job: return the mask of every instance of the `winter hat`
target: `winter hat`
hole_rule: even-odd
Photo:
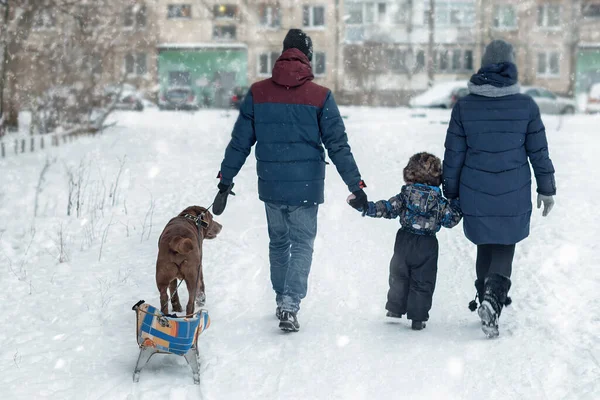
[[[296,48],[302,52],[308,57],[309,61],[312,61],[313,51],[313,47],[311,38],[305,33],[300,29],[290,29],[287,34],[283,42],[283,51],[285,51],[292,48]]]
[[[482,68],[493,64],[497,64],[505,62],[515,63],[515,55],[513,46],[509,43],[503,40],[494,40],[486,46],[484,54],[482,58]]]
[[[442,171],[441,160],[434,155],[426,152],[421,152],[412,156],[403,171],[403,176],[406,183],[411,184],[419,183],[437,187],[441,185],[442,181]]]

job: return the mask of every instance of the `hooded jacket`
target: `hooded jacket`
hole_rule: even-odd
[[[257,160],[258,188],[260,199],[265,202],[294,206],[320,204],[324,202],[325,155],[324,148],[351,192],[359,190],[362,186],[360,174],[349,146],[344,124],[331,91],[312,82],[314,78],[308,57],[297,49],[285,50],[275,63],[271,78],[253,84],[243,103],[221,166],[221,182],[229,185],[238,173],[250,152],[252,146],[256,143],[255,155]]]
[[[553,164],[549,157],[547,138],[538,107],[532,98],[520,93],[517,69],[513,63],[503,62],[482,67],[469,81],[470,94],[459,100],[453,109],[446,137],[443,170],[443,183],[444,195],[451,199],[460,197],[465,235],[475,244],[514,244],[529,236],[531,209],[531,178],[530,161],[535,174],[538,194],[554,195],[556,191]]]

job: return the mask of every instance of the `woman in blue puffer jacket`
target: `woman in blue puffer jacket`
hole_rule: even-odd
[[[532,209],[530,161],[537,181],[538,209],[544,203],[543,216],[548,215],[554,203],[553,198],[556,192],[553,164],[549,157],[548,145],[538,106],[531,97],[521,94],[513,47],[505,41],[495,40],[486,47],[482,62],[482,67],[471,79],[468,85],[470,94],[459,100],[453,109],[445,143],[446,150],[443,168],[443,183],[444,195],[450,199],[459,198],[464,218],[464,231],[467,238],[477,245],[476,279],[475,284],[480,304],[478,313],[482,321],[482,328],[488,337],[498,336],[498,318],[505,303],[511,284],[512,263],[516,244],[528,236]]]

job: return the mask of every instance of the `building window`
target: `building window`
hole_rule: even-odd
[[[513,29],[517,27],[517,16],[516,11],[513,5],[497,5],[494,9],[494,16],[493,27],[501,29]]]
[[[303,26],[307,28],[321,27],[325,27],[325,8],[322,6],[312,6],[305,5],[303,8]]]
[[[538,58],[537,75],[543,77],[556,77],[560,76],[560,52],[546,52],[544,53],[538,53]]]
[[[326,54],[323,52],[315,52],[314,55],[312,63],[313,65],[313,71],[316,77],[317,76],[324,76],[326,73]]]
[[[417,72],[422,71],[425,67],[425,61],[426,59],[424,50],[419,50],[418,49],[416,58],[415,71]]]
[[[367,24],[373,24],[375,21],[375,3],[365,3],[364,6],[364,22]]]
[[[174,19],[183,18],[188,19],[192,17],[191,6],[190,4],[168,4],[168,10],[167,19]]]
[[[346,23],[349,25],[363,25],[363,7],[366,5],[363,3],[347,3],[346,6],[347,13],[346,16]]]
[[[434,53],[434,67],[437,72],[449,72],[458,73],[471,72],[473,69],[473,50],[464,50],[460,49],[448,50],[442,49]],[[417,55],[417,68],[424,68],[425,62],[425,54],[420,55],[421,51]]]
[[[561,9],[560,5],[556,4],[546,4],[538,6],[538,13],[537,24],[539,27],[550,28],[556,28],[560,27],[560,13]]]
[[[127,75],[133,75],[142,76],[147,74],[147,61],[145,53],[140,53],[132,54],[134,53],[129,53],[125,55],[125,71]]]
[[[273,28],[279,28],[281,25],[281,11],[279,6],[273,6],[265,4],[259,4],[259,16],[260,26],[264,27]]]
[[[133,5],[125,7],[124,14],[124,26],[128,28],[142,28],[146,26],[147,21],[146,6],[144,5]]]
[[[53,29],[56,25],[56,18],[54,14],[48,9],[42,9],[35,13],[33,20],[33,29],[38,30]]]
[[[170,71],[168,76],[169,82],[169,87],[191,87],[191,76],[190,72],[184,71]]]
[[[448,51],[446,50],[442,50],[438,52],[439,56],[439,64],[438,66],[440,71],[446,71],[449,69],[448,56]]]
[[[346,10],[345,16],[347,25],[368,25],[378,23],[383,23],[387,22],[388,16],[388,8],[386,3],[374,3],[354,2],[345,4]],[[406,10],[399,6],[395,13],[394,18],[396,23],[405,23],[407,18]]]
[[[460,71],[462,68],[462,51],[458,50],[454,50],[452,54],[452,65],[451,67],[453,71]]]
[[[584,17],[596,18],[600,18],[600,3],[596,4],[582,4],[582,8],[581,12]]]
[[[397,73],[405,72],[407,63],[407,51],[400,49],[385,49],[385,71],[389,71]]]
[[[228,4],[226,5],[215,5],[213,9],[213,14],[215,19],[235,19],[237,16],[237,6]]]
[[[387,4],[385,3],[379,3],[377,9],[377,16],[378,22],[382,22],[386,21],[387,13]]]
[[[465,50],[464,53],[464,62],[463,69],[466,71],[473,71],[473,51],[471,50]]]
[[[458,2],[451,0],[436,0],[435,7],[435,22],[436,26],[457,26],[470,27],[475,24],[475,2]],[[425,21],[427,21],[429,11],[425,10]]]
[[[236,39],[236,26],[234,25],[220,25],[218,26],[214,26],[213,31],[213,39],[224,40],[232,40]]]
[[[263,53],[259,55],[258,72],[258,76],[270,76],[273,69],[275,63],[281,53],[275,52],[268,53]]]

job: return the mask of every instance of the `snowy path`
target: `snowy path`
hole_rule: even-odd
[[[503,313],[500,339],[491,342],[483,337],[474,314],[465,307],[473,295],[475,248],[462,236],[462,227],[441,232],[438,281],[430,323],[424,332],[411,332],[406,320],[391,324],[384,319],[388,268],[398,221],[363,219],[344,203],[347,191],[333,167],[329,168],[325,204],[319,212],[319,229],[308,296],[301,308],[299,334],[284,334],[278,331],[269,279],[267,235],[263,204],[257,200],[253,155],[236,180],[236,194],[219,220],[225,226],[218,239],[204,244],[204,271],[212,326],[201,337],[201,386],[195,386],[183,357],[155,356],[144,370],[137,385],[130,380],[137,354],[132,306],[139,298],[156,305],[159,299],[154,280],[157,237],[168,220],[190,204],[209,205],[215,192],[215,177],[236,115],[219,112],[169,113],[119,114],[119,125],[98,139],[87,138],[44,154],[32,154],[0,160],[0,303],[8,313],[0,333],[0,368],[4,399],[398,399],[600,399],[600,264],[597,257],[600,220],[595,203],[600,196],[597,178],[600,140],[597,136],[598,117],[579,116],[567,119],[557,133],[558,119],[545,117],[559,189],[556,208],[547,220],[536,213],[532,220],[532,236],[517,248],[513,279],[513,305]],[[442,155],[448,112],[428,112],[428,118],[412,118],[410,110],[343,108],[351,143],[372,200],[391,197],[402,185],[402,169],[411,153],[426,150]],[[68,168],[82,178],[81,217],[67,217]],[[38,197],[38,218],[33,218],[36,186],[47,155],[53,159]],[[125,162],[114,201],[110,196],[124,156]],[[61,230],[68,261],[59,264]]]

